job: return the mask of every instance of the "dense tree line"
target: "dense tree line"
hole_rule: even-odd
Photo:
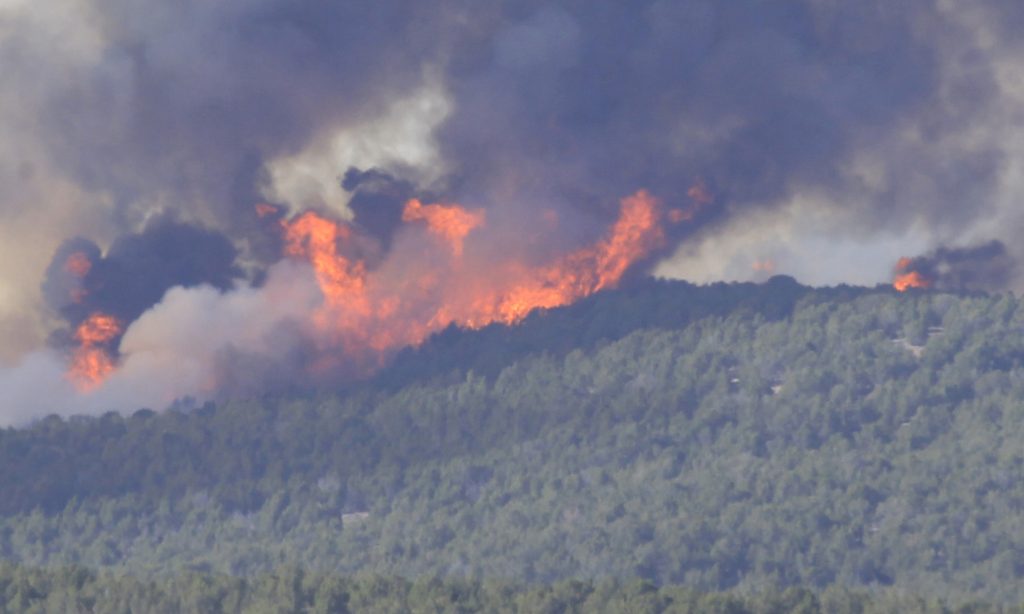
[[[1015,297],[851,290],[810,291],[783,281],[765,286],[672,286],[595,298],[581,309],[538,316],[522,330],[537,339],[518,346],[502,341],[516,331],[454,332],[400,361],[402,372],[340,394],[240,400],[178,411],[64,421],[54,418],[0,435],[0,556],[30,566],[79,564],[160,579],[187,569],[207,577],[254,576],[291,564],[322,574],[463,578],[556,586],[574,579],[599,587],[605,578],[637,578],[656,586],[758,594],[806,586],[821,600],[829,586],[944,597],[958,602],[977,597],[1004,604],[1024,601],[1024,313]],[[700,306],[636,326],[620,324],[660,293],[659,304],[671,303],[672,291]],[[572,350],[566,340],[576,335],[589,340]],[[413,378],[417,359],[427,366]]]
[[[413,581],[394,576],[338,576],[305,573],[301,568],[289,567],[248,579],[208,573],[189,572],[154,580],[97,572],[81,567],[37,569],[0,565],[0,612],[34,613],[61,612],[121,613],[125,612],[204,613],[337,613],[358,612],[428,614],[487,612],[497,614],[530,613],[577,614],[841,614],[1007,614],[1024,610],[978,601],[958,604],[890,591],[854,591],[832,588],[817,592],[799,588],[755,593],[703,592],[676,586],[659,587],[644,581],[605,581],[597,583],[571,580],[548,585],[531,585],[459,579],[423,578]]]
[[[66,421],[54,415],[25,430],[0,429],[0,505],[0,515],[39,509],[49,512],[61,511],[73,499],[141,494],[153,501],[188,490],[212,489],[220,502],[246,507],[272,495],[288,477],[304,474],[306,478],[334,465],[348,472],[363,466],[392,445],[375,439],[364,418],[384,406],[390,407],[424,391],[460,384],[468,372],[492,381],[506,368],[530,356],[563,357],[572,352],[585,352],[641,329],[673,329],[715,314],[756,313],[771,321],[788,316],[800,298],[810,295],[818,302],[859,290],[810,290],[783,276],[764,285],[726,284],[699,287],[681,282],[645,280],[626,290],[599,294],[566,308],[535,313],[515,327],[493,325],[476,332],[450,328],[419,347],[400,354],[393,365],[371,381],[336,394],[312,395],[307,391],[253,400],[195,407],[186,400],[165,414],[144,409],[127,418],[113,412],[98,418],[76,417]],[[284,439],[271,427],[284,419],[297,428]],[[314,447],[302,435],[316,436],[324,441]],[[322,446],[334,447],[335,458],[324,457]]]

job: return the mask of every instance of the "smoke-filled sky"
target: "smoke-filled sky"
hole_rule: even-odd
[[[567,1],[563,2],[203,0],[0,0],[0,360],[0,394],[19,403],[0,408],[0,424],[52,411],[101,411],[195,392],[208,367],[243,390],[254,385],[222,372],[228,357],[248,365],[264,360],[258,347],[304,356],[313,351],[284,330],[315,298],[315,282],[293,262],[283,262],[277,221],[308,209],[355,222],[364,237],[360,256],[390,272],[419,245],[403,231],[401,203],[413,197],[486,211],[489,249],[550,255],[594,244],[617,219],[621,199],[642,190],[687,213],[640,266],[654,274],[697,281],[762,279],[783,272],[809,284],[887,282],[901,256],[971,254],[970,276],[979,287],[1020,289],[1018,232],[1024,225],[1017,199],[1023,188],[1024,4],[1013,0],[792,0]],[[153,389],[143,376],[116,382],[85,403],[73,391],[31,402],[61,368],[56,358],[89,307],[135,322],[120,341],[124,372],[146,373],[140,352],[159,347],[146,359],[195,371],[152,397],[117,391]],[[88,255],[88,274],[73,274],[63,259],[77,251]],[[240,313],[253,320],[252,330],[229,332]],[[259,202],[277,206],[270,218],[252,213]],[[984,254],[997,254],[996,273],[986,273]],[[476,260],[490,263],[487,247],[477,245]]]

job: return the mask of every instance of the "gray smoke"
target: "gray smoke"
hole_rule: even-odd
[[[177,286],[190,287],[206,284],[225,291],[243,274],[236,263],[237,251],[232,242],[219,233],[203,228],[175,221],[168,217],[159,217],[150,221],[142,231],[118,237],[104,255],[96,244],[85,238],[72,238],[61,244],[49,266],[41,288],[48,306],[67,322],[68,327],[54,338],[58,345],[70,338],[70,332],[93,313],[100,313],[114,316],[125,327],[159,302],[167,290]],[[80,270],[75,271],[74,258],[78,258]],[[120,337],[111,341],[115,349]]]
[[[403,206],[409,199],[417,195],[415,188],[410,182],[404,181],[378,169],[362,170],[354,167],[347,170],[341,184],[344,189],[353,195],[348,205],[361,229],[379,240],[384,250],[390,247],[394,234],[401,224]]]
[[[608,205],[608,194],[623,194],[641,184],[670,202],[683,202],[696,176],[704,178],[730,206],[707,212],[710,218],[739,214],[746,204],[771,204],[795,192],[812,189],[831,195],[863,195],[860,214],[868,226],[906,222],[922,210],[942,213],[935,225],[956,224],[978,215],[985,205],[1002,157],[997,143],[959,149],[943,143],[989,105],[996,94],[990,67],[969,44],[971,34],[934,2],[693,2],[567,3],[511,12],[489,36],[466,48],[450,71],[458,111],[440,130],[445,156],[457,160],[459,190],[481,195],[512,182],[525,194],[589,206]],[[863,175],[849,172],[852,158],[868,155],[879,174],[868,186]],[[900,130],[924,130],[917,141],[891,139]]]
[[[420,3],[236,2],[163,4],[93,0],[103,54],[83,66],[54,65],[26,32],[4,43],[3,49],[27,80],[30,71],[45,84],[38,116],[48,160],[86,190],[112,196],[111,222],[133,229],[157,200],[256,243],[263,234],[251,211],[270,181],[264,167],[269,160],[298,152],[330,130],[369,119],[384,106],[415,91],[428,68],[438,72],[454,108],[435,136],[449,171],[443,181],[447,198],[522,209],[527,202],[581,207],[589,216],[613,215],[618,197],[643,186],[667,201],[681,203],[697,176],[712,184],[724,204],[703,216],[712,220],[737,214],[743,205],[770,205],[799,190],[812,189],[857,203],[867,227],[907,223],[923,211],[935,214],[935,226],[950,228],[976,217],[989,202],[1003,156],[998,142],[960,147],[955,137],[981,119],[999,95],[989,51],[979,47],[970,21],[935,0],[845,3],[744,1],[507,3],[497,6],[465,2]],[[992,25],[1012,23],[1024,10],[1012,3],[982,2]],[[876,177],[850,167],[866,155]]]
[[[501,253],[526,240],[539,259],[596,239],[616,214],[618,199],[643,187],[689,218],[667,227],[670,237],[659,271],[669,274],[721,273],[729,253],[744,257],[737,276],[751,278],[750,261],[815,282],[883,281],[898,253],[994,237],[1005,242],[998,271],[945,256],[961,287],[1014,287],[1012,239],[1021,222],[1014,196],[1024,185],[1017,177],[1023,92],[1015,85],[1024,54],[1018,42],[1024,4],[1002,0],[955,3],[933,0],[837,2],[830,0],[697,0],[469,2],[200,1],[57,0],[0,7],[0,131],[0,246],[0,335],[12,339],[45,303],[71,325],[95,308],[172,327],[171,314],[202,320],[182,305],[191,300],[208,307],[252,270],[256,296],[281,254],[280,218],[308,206],[353,218],[380,254],[392,248],[403,201],[412,196],[486,208],[488,228],[508,229],[489,248]],[[296,314],[290,311],[260,328],[267,338],[203,351],[216,363],[249,362],[247,373],[283,371],[257,354],[276,346],[304,361],[303,335],[287,333]],[[84,278],[66,269],[66,258],[81,251],[92,266]],[[177,308],[160,311],[162,295],[181,286]],[[700,182],[711,196],[696,208],[692,188]],[[277,212],[260,216],[253,206],[270,202]],[[865,274],[845,262],[875,262]],[[171,234],[154,248],[159,223]],[[243,390],[254,385],[242,374],[232,377]],[[27,349],[25,334],[8,347]],[[253,296],[246,305],[262,305],[268,297]]]
[[[922,278],[929,288],[940,290],[959,291],[969,290],[978,291],[990,291],[1005,288],[1014,276],[1015,263],[1004,244],[997,240],[980,245],[957,248],[941,247],[927,254],[901,261],[897,268],[897,274],[916,273]]]

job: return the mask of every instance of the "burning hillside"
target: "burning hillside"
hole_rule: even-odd
[[[1006,287],[1013,275],[1014,263],[1005,245],[997,239],[977,246],[959,248],[941,247],[929,253],[912,258],[904,257],[899,259],[894,272],[893,287],[901,293],[913,288],[961,291],[966,290],[996,290]]]
[[[900,292],[904,292],[912,288],[922,289],[926,289],[932,286],[933,281],[924,275],[921,271],[913,269],[914,263],[912,259],[907,257],[901,257],[897,263],[893,281],[893,287]]]
[[[0,43],[11,77],[0,81],[0,200],[4,253],[0,261],[0,393],[19,407],[0,416],[125,409],[238,388],[255,392],[284,383],[327,385],[374,371],[396,351],[450,325],[472,328],[518,321],[533,309],[556,307],[620,283],[630,268],[701,282],[762,279],[779,271],[811,284],[872,284],[888,278],[896,248],[938,244],[952,237],[994,236],[1011,246],[1018,217],[1011,169],[1020,166],[1011,128],[1020,95],[1010,76],[1017,4],[982,0],[988,10],[953,11],[944,2],[760,3],[742,9],[716,2],[445,3],[222,2],[167,6],[147,0],[113,5],[84,0],[54,11],[45,3],[18,2],[0,11]],[[990,266],[956,251],[913,258],[897,272],[896,287],[1008,288],[1012,248]],[[97,316],[117,323],[95,339]]]
[[[657,199],[642,190],[622,199],[617,218],[601,239],[539,263],[522,254],[511,253],[493,260],[481,246],[488,242],[485,212],[451,204],[427,203],[412,198],[403,205],[401,237],[388,253],[372,262],[364,253],[373,242],[357,225],[308,210],[287,219],[277,207],[261,203],[254,208],[256,216],[274,220],[281,239],[281,258],[298,266],[310,266],[319,296],[308,311],[290,314],[292,334],[302,337],[301,371],[313,378],[361,377],[375,371],[399,348],[418,344],[431,334],[452,324],[475,329],[496,322],[514,324],[535,309],[559,307],[606,288],[616,287],[631,266],[645,258],[663,244],[662,207]],[[77,324],[67,376],[82,393],[94,392],[115,372],[119,363],[117,349],[126,328],[131,333],[131,317],[124,328],[116,317],[95,310]],[[93,269],[93,261],[79,250],[64,259],[65,267],[78,281]],[[288,292],[270,284],[249,291],[277,295],[273,301],[288,302]],[[207,376],[199,393],[214,393],[222,384]],[[125,362],[132,360],[130,347],[125,349]],[[89,296],[76,285],[71,290]]]

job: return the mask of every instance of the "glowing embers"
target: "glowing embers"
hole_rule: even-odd
[[[88,274],[92,267],[92,263],[87,254],[79,251],[71,253],[65,261],[64,266],[65,271],[78,278],[83,278]]]
[[[88,392],[100,386],[115,368],[115,362],[108,345],[121,334],[121,326],[117,319],[112,316],[95,312],[80,324],[73,335],[78,347],[74,350],[67,373],[68,378],[81,392]]]
[[[87,254],[81,251],[77,251],[70,254],[64,262],[64,271],[75,278],[75,287],[69,290],[69,297],[74,304],[82,303],[89,292],[83,286],[83,279],[88,275],[92,268],[92,262]]]
[[[777,266],[774,260],[765,258],[767,259],[757,259],[752,263],[751,267],[754,272],[769,275],[773,274],[776,270]]]
[[[709,206],[714,202],[715,198],[711,191],[703,179],[698,178],[694,184],[687,191],[687,195],[689,202],[686,206],[673,208],[668,211],[668,221],[675,224],[692,221],[701,211]]]

